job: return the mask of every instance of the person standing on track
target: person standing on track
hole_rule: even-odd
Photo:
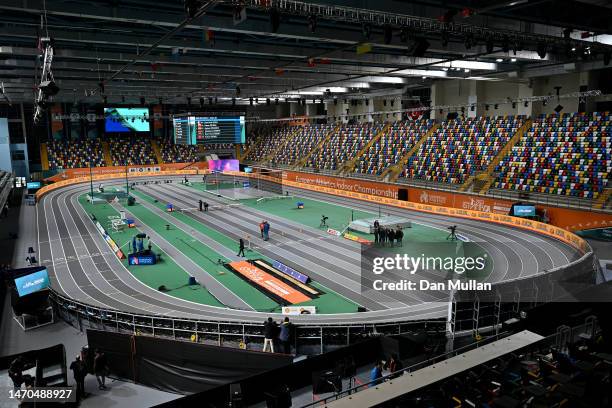
[[[259,225],[260,230],[261,238],[264,239],[264,227],[265,221],[262,220],[260,224]]]
[[[199,211],[202,212],[203,210],[203,201],[201,200],[199,200]]]
[[[239,240],[239,250],[237,256],[240,256],[245,257],[245,244],[243,239],[241,237]]]
[[[209,204],[206,202],[204,202],[204,212],[208,212]]]
[[[264,223],[263,233],[264,235],[264,241],[268,241],[269,239],[269,235],[270,225],[266,220]]]

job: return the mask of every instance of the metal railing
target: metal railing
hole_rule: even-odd
[[[59,316],[82,331],[86,327],[119,332],[162,337],[185,341],[195,341],[206,344],[238,348],[256,344],[259,350],[264,339],[263,324],[237,320],[232,321],[180,318],[157,315],[141,314],[102,308],[70,299],[51,289],[51,299]],[[441,319],[402,321],[388,323],[302,324],[295,327],[295,342],[296,354],[320,354],[338,347],[346,346],[368,338],[385,335],[395,335],[418,332],[426,332],[430,334],[445,332],[446,322]]]

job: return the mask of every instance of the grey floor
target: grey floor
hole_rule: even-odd
[[[68,365],[86,343],[86,335],[62,321],[46,326],[28,331],[23,331],[12,316],[10,299],[7,295],[2,311],[2,322],[0,326],[0,355],[4,356],[47,347],[59,344],[63,344],[66,350],[67,361]],[[110,380],[106,391],[99,391],[95,377],[89,375],[86,379],[86,391],[91,395],[80,404],[84,408],[121,407],[132,408],[153,406],[180,397],[180,395],[164,392],[128,382]],[[7,263],[11,257],[13,268],[25,267],[25,259],[28,246],[36,246],[36,220],[34,207],[29,207],[24,205],[19,208],[14,208],[10,210],[9,218],[0,220],[0,235],[3,249],[13,249],[12,257],[3,250],[1,254],[0,263]],[[0,395],[0,408],[18,406]],[[8,231],[18,231],[19,239],[11,242],[7,241]],[[0,388],[4,389],[8,382],[7,375],[0,375]],[[69,382],[73,384],[73,380],[69,372]]]

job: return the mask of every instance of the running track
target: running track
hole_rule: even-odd
[[[44,196],[36,207],[40,262],[48,268],[53,289],[71,299],[102,308],[141,314],[151,314],[182,318],[260,323],[269,314],[252,311],[228,289],[208,277],[206,287],[226,305],[231,305],[232,309],[207,306],[176,298],[148,287],[133,277],[107,246],[88,215],[77,201],[78,196],[88,191],[87,183],[52,191]],[[254,241],[255,249],[262,254],[307,271],[316,281],[367,308],[367,312],[337,315],[295,316],[301,324],[340,324],[390,322],[433,319],[446,316],[448,306],[444,294],[428,293],[415,294],[368,292],[366,297],[360,292],[359,261],[359,244],[244,206],[232,209],[189,214],[194,220],[210,226],[236,240],[241,236],[259,236],[258,223],[263,218],[268,219],[273,227],[270,241],[266,243]],[[457,225],[460,233],[485,248],[494,260],[494,268],[488,281],[497,282],[542,273],[549,269],[565,265],[579,257],[577,251],[562,242],[526,231],[484,222],[428,214],[383,206],[384,213],[404,216],[422,224],[445,229],[450,225]],[[193,207],[200,197],[213,205],[217,198],[178,184],[177,177],[175,183],[139,185],[136,189],[163,202],[171,202],[179,208]],[[379,205],[310,191],[288,188],[289,193],[376,213]],[[149,233],[155,242],[189,272],[206,280],[207,271],[199,270],[170,243],[139,223],[139,229]],[[145,201],[138,200],[143,205],[193,236],[193,229]],[[237,259],[233,248],[228,249],[219,246],[214,249],[230,259]],[[195,236],[210,247],[216,245],[204,236]]]

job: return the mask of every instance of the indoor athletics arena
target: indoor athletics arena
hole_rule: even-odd
[[[612,3],[604,0],[390,0],[368,1],[324,0],[0,0],[0,407],[398,408],[600,408],[612,406],[612,21]]]

